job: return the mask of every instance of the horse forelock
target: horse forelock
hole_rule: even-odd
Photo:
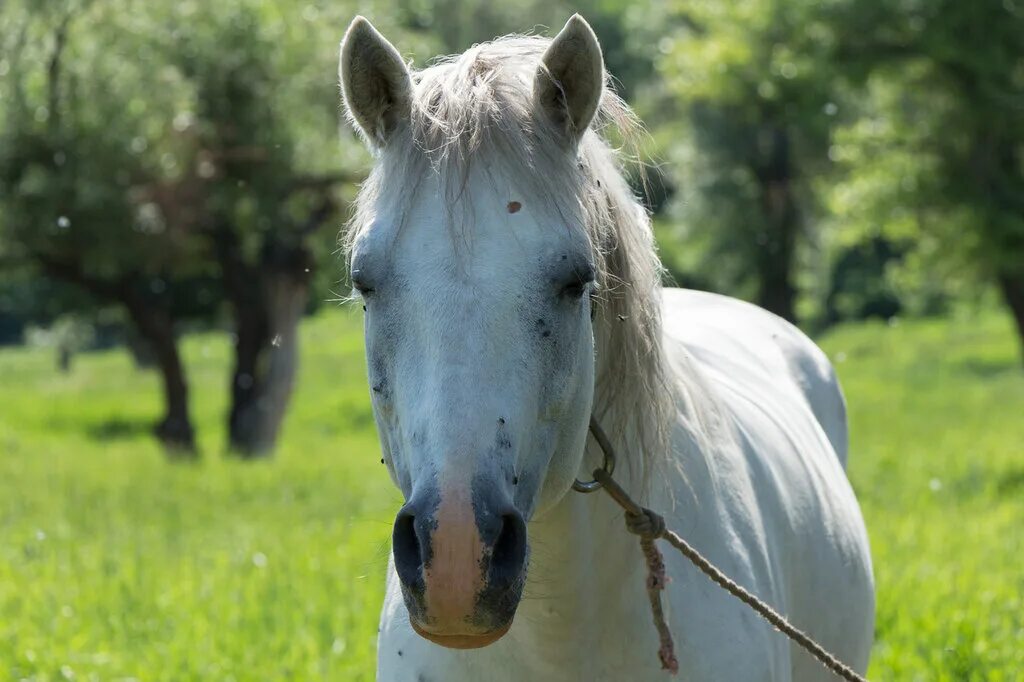
[[[399,202],[399,214],[406,215],[424,176],[431,172],[441,181],[451,225],[466,224],[473,206],[464,196],[470,173],[479,167],[485,173],[496,166],[517,179],[529,196],[562,217],[581,216],[580,225],[569,225],[587,234],[597,271],[595,334],[598,352],[594,411],[640,478],[647,478],[666,457],[668,431],[675,392],[664,364],[661,343],[660,282],[663,270],[657,257],[649,218],[623,176],[623,152],[634,152],[642,129],[629,107],[615,93],[607,80],[595,120],[579,142],[578,154],[569,153],[562,131],[551,121],[535,112],[532,91],[534,76],[550,39],[530,36],[511,36],[475,46],[461,55],[440,58],[427,68],[413,72],[414,89],[410,121],[385,146],[356,200],[352,219],[343,235],[343,251],[348,254],[358,234],[372,224],[380,196]],[[614,149],[612,138],[622,147]]]

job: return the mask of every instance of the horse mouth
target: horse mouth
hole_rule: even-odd
[[[511,623],[487,633],[465,633],[445,634],[431,632],[416,623],[414,619],[410,618],[410,623],[413,629],[417,634],[431,642],[450,649],[475,649],[489,646],[503,637],[510,629]]]

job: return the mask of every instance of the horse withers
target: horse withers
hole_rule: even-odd
[[[554,39],[508,36],[418,70],[410,69],[397,51],[361,16],[353,21],[342,42],[340,74],[346,112],[377,158],[344,239],[353,282],[365,305],[365,340],[372,401],[387,470],[406,500],[397,514],[378,644],[378,679],[384,682],[662,680],[657,639],[645,593],[643,559],[610,499],[572,492],[572,484],[600,463],[602,456],[586,434],[593,414],[623,456],[615,477],[716,564],[857,670],[866,668],[873,634],[874,592],[867,533],[844,470],[847,451],[844,401],[832,368],[820,350],[792,325],[752,305],[706,293],[663,288],[649,220],[626,182],[610,139],[628,147],[639,129],[632,112],[610,89],[597,38],[584,20],[575,15]],[[826,670],[675,555],[666,555],[671,582],[664,595],[683,680],[744,682],[829,679]]]

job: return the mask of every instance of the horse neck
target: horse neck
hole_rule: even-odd
[[[530,523],[531,563],[526,593],[517,617],[527,624],[531,648],[540,647],[539,654],[550,645],[553,658],[560,655],[562,643],[595,641],[591,626],[614,616],[615,608],[606,601],[619,593],[616,585],[626,576],[634,576],[642,560],[635,537],[628,533],[623,524],[621,510],[600,491],[587,495],[570,490],[557,506]]]
[[[625,529],[622,510],[602,491],[585,494],[570,490],[556,506],[535,518],[530,524],[531,564],[526,592],[517,619],[522,619],[531,653],[542,657],[547,649],[553,661],[577,651],[589,651],[608,629],[633,617],[635,606],[625,595],[632,591],[622,589],[623,581],[643,581],[645,566],[636,537]],[[663,480],[645,482],[639,467],[630,467],[627,462],[619,462],[615,472],[615,479],[628,491],[645,490],[644,500],[660,501],[668,497],[668,484]],[[600,458],[598,448],[590,446],[579,477],[590,479],[586,474]],[[625,438],[612,438],[616,443],[635,442],[634,434],[625,434]],[[611,422],[616,416],[612,407],[606,414]],[[564,646],[578,642],[578,647]]]
[[[574,649],[560,643],[578,642],[577,651],[591,652],[595,641],[621,639],[621,627],[637,621],[649,625],[650,614],[642,597],[646,568],[636,537],[626,530],[622,510],[605,492],[581,493],[569,490],[556,506],[533,519],[530,524],[531,564],[525,598],[519,609],[522,628],[532,655],[542,656],[546,650],[554,661]],[[686,358],[677,358],[670,371],[676,379],[667,382],[667,420],[671,426],[665,451],[646,462],[655,469],[646,471],[641,459],[639,428],[645,428],[642,422],[625,418],[624,410],[637,410],[645,407],[618,401],[593,405],[607,431],[616,424],[626,424],[626,430],[607,433],[617,449],[618,461],[613,478],[638,502],[668,516],[690,517],[698,504],[693,489],[712,489],[711,446],[704,431],[715,424],[714,404],[709,404],[702,377]],[[589,479],[589,473],[601,460],[600,450],[591,442],[577,476]],[[602,359],[601,347],[607,338],[598,340],[598,363]],[[609,378],[608,374],[599,365],[597,375]],[[597,391],[598,396],[614,395],[615,391]],[[637,590],[643,602],[637,607]]]

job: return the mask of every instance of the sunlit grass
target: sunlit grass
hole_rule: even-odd
[[[0,679],[135,678],[142,680],[370,679],[389,524],[398,501],[380,463],[365,387],[359,320],[336,310],[304,325],[302,374],[279,454],[273,461],[246,463],[222,456],[227,344],[221,334],[188,338],[185,346],[203,452],[200,464],[168,464],[147,432],[147,422],[157,413],[159,388],[153,373],[136,371],[123,351],[79,356],[71,375],[57,375],[51,355],[38,351],[10,350],[0,353],[0,673]]]
[[[304,324],[301,378],[276,459],[248,464],[223,456],[227,340],[217,334],[191,336],[184,342],[203,457],[199,464],[169,464],[145,430],[159,408],[156,376],[135,369],[126,353],[115,351],[79,356],[70,375],[60,375],[48,351],[0,350],[0,678],[138,680],[370,680],[390,521],[400,502],[380,464],[365,384],[359,317],[333,310]],[[1024,669],[1024,530],[1024,381],[1008,321],[994,314],[972,319],[857,325],[837,330],[822,341],[844,380],[852,421],[851,473],[871,530],[879,592],[878,640],[870,673],[877,680],[1012,680]]]
[[[851,326],[829,335],[822,343],[836,363],[848,398],[852,435],[850,474],[865,514],[872,542],[878,595],[877,635],[870,674],[878,680],[1018,680],[1024,668],[1024,491],[1024,375],[1008,318],[987,314],[983,317]]]

